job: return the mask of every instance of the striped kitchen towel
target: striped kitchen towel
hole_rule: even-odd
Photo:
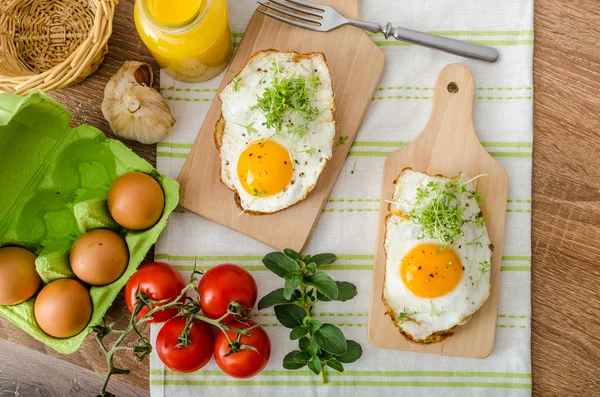
[[[152,396],[287,396],[430,396],[529,396],[531,392],[530,340],[531,328],[530,293],[531,258],[530,253],[531,216],[533,0],[427,0],[421,1],[361,0],[361,14],[364,19],[401,26],[497,47],[502,59],[494,65],[465,59],[373,35],[371,39],[383,50],[387,59],[386,69],[359,133],[305,251],[309,253],[333,252],[340,258],[329,271],[335,279],[352,281],[358,288],[358,296],[344,304],[319,303],[318,316],[341,327],[348,338],[358,341],[363,346],[363,357],[340,373],[329,371],[329,383],[325,385],[307,370],[289,371],[282,368],[283,356],[297,347],[297,342],[289,340],[289,330],[278,325],[272,309],[259,312],[259,319],[266,324],[273,346],[272,357],[266,369],[253,379],[236,380],[222,373],[213,361],[197,373],[178,374],[166,369],[156,355],[152,353],[150,380]],[[474,125],[480,139],[490,154],[500,161],[509,174],[509,195],[496,338],[493,353],[484,360],[458,358],[378,349],[369,344],[366,329],[376,237],[381,176],[384,160],[389,153],[411,141],[421,132],[431,112],[433,88],[438,73],[446,64],[463,62],[472,70],[475,80]],[[203,270],[222,262],[234,262],[246,267],[257,279],[260,297],[282,283],[262,265],[261,259],[271,249],[249,238],[179,209],[174,213],[156,246],[156,259],[170,262],[187,277],[196,262]],[[161,90],[172,109],[178,123],[168,140],[158,144],[157,169],[170,177],[177,178],[223,76],[201,84],[187,84],[176,81],[161,73]],[[231,23],[238,43],[256,6],[254,0],[230,1]],[[160,326],[153,326],[151,336],[155,338]]]

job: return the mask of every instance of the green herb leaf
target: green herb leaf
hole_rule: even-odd
[[[302,260],[302,256],[295,251],[291,249],[284,249],[284,254],[291,259],[298,261],[300,261]]]
[[[346,301],[354,298],[357,294],[357,290],[355,285],[349,282],[336,282],[338,289],[338,295],[335,301]]]
[[[317,267],[315,263],[313,262],[312,262],[307,265],[308,270],[312,273],[316,273],[317,271]]]
[[[305,366],[306,366],[307,362],[303,362],[299,360],[295,357],[297,353],[301,353],[298,351],[292,351],[285,356],[283,360],[283,366],[285,369],[292,370],[299,369]]]
[[[337,259],[336,255],[329,253],[325,253],[323,254],[319,254],[315,255],[310,258],[310,261],[315,263],[317,267],[320,267],[324,265],[328,265],[334,263]]]
[[[343,363],[351,363],[357,360],[361,357],[362,353],[362,349],[360,345],[356,342],[352,340],[347,340],[347,348],[346,352],[341,355],[336,356],[337,360]]]
[[[339,372],[343,372],[344,370],[344,368],[341,362],[334,358],[333,358],[326,361],[326,365]]]
[[[283,296],[286,299],[291,299],[293,294],[300,285],[302,280],[302,276],[298,271],[293,273],[289,273],[284,277],[285,281]]]
[[[263,258],[262,262],[270,271],[283,278],[289,273],[295,272],[299,270],[299,266],[296,261],[287,257],[284,253],[278,252],[273,252],[268,254]]]
[[[314,357],[313,355],[308,363],[308,365],[309,369],[314,373],[318,375],[321,371],[321,363],[319,357],[315,355]]]
[[[314,340],[309,343],[306,350],[309,355],[312,356],[313,356],[317,354],[319,350],[319,348],[316,342]]]
[[[301,326],[298,326],[293,328],[290,334],[290,339],[293,340],[297,340],[303,337],[307,334],[307,330],[305,327]]]
[[[294,291],[290,299],[286,299],[283,294],[285,289],[281,288],[271,292],[259,300],[258,305],[258,309],[262,310],[269,307],[278,305],[287,304],[298,300],[300,296],[300,291]]]
[[[311,356],[308,352],[303,351],[299,352],[297,350],[294,356],[294,358],[297,360],[295,361],[304,362],[306,363],[310,360]]]
[[[296,305],[290,304],[275,306],[274,310],[277,318],[279,322],[283,325],[288,328],[294,328],[298,326],[303,326],[302,322],[305,315],[304,310],[300,307]]]
[[[313,334],[323,325],[323,322],[318,320],[311,320],[310,323],[310,333]]]
[[[323,349],[335,355],[340,355],[344,354],[347,350],[347,342],[345,337],[342,331],[337,327],[331,324],[325,324],[315,332],[314,337],[315,342]]]
[[[308,285],[315,287],[317,290],[331,299],[336,299],[338,295],[338,288],[336,284],[329,275],[321,271],[319,271],[311,275],[304,277],[303,282]]]
[[[299,340],[299,346],[302,351],[307,351],[308,347],[311,342],[310,338],[304,337]]]

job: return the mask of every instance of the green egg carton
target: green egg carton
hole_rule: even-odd
[[[35,296],[23,303],[11,306],[0,306],[0,314],[29,334],[59,352],[67,354],[75,352],[95,325],[99,324],[113,301],[140,264],[166,225],[168,217],[179,202],[178,182],[158,173],[154,168],[119,141],[106,138],[102,131],[87,125],[70,128],[71,112],[38,90],[25,97],[7,93],[0,94],[0,246],[15,245],[24,247],[37,254],[36,267],[44,284],[60,278],[75,278],[69,266],[69,251],[74,241],[86,231],[98,228],[108,228],[121,234],[127,243],[130,257],[126,271],[119,279],[109,285],[89,288],[94,310],[91,321],[81,333],[73,337],[60,339],[49,336],[40,329],[35,320],[33,312]],[[112,220],[106,205],[107,192],[113,181],[120,176],[135,171],[151,174],[160,183],[165,194],[165,210],[158,223],[148,230],[134,231],[123,229]]]

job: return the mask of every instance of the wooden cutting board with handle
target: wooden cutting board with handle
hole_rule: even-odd
[[[476,358],[485,358],[492,352],[494,342],[498,302],[502,253],[507,200],[508,180],[506,169],[482,148],[473,127],[472,114],[474,91],[474,82],[470,70],[462,64],[451,64],[442,70],[438,77],[435,89],[433,110],[426,127],[415,141],[391,154],[386,160],[383,175],[378,232],[368,324],[368,335],[372,344],[381,348]],[[491,269],[491,292],[487,300],[466,325],[456,327],[454,335],[437,344],[421,345],[406,340],[385,313],[386,309],[382,300],[386,256],[384,251],[385,219],[389,212],[387,200],[391,202],[395,186],[393,182],[406,167],[434,175],[439,174],[452,178],[462,171],[470,177],[486,174],[478,179],[476,189],[484,201],[480,205],[491,242],[494,246]]]
[[[218,97],[214,100],[178,179],[181,185],[181,196],[180,205],[189,211],[258,240],[276,249],[292,248],[298,251],[304,246],[319,216],[345,160],[383,72],[385,61],[384,55],[363,31],[348,26],[326,33],[311,31],[288,25],[255,12],[239,47],[221,85],[221,90],[244,65],[248,58],[258,51],[268,49],[276,49],[282,51],[295,51],[300,53],[323,52],[327,59],[333,83],[336,106],[337,133],[334,142],[332,159],[328,162],[315,187],[307,199],[289,208],[274,214],[258,216],[243,214],[234,202],[234,194],[219,181],[220,161],[213,137],[215,124],[220,116],[221,103]],[[316,2],[331,6],[347,17],[358,18],[358,0],[324,0]],[[337,145],[339,137],[348,137],[344,144]]]

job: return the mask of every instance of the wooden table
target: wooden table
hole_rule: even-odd
[[[532,346],[533,394],[537,396],[585,396],[600,395],[600,239],[600,8],[597,0],[535,0],[535,59],[534,64],[535,114],[534,118],[533,247],[532,285],[533,293]],[[22,396],[90,396],[100,390],[103,375],[89,371],[105,372],[105,362],[97,352],[93,338],[88,339],[78,353],[68,356],[59,355],[28,336],[5,320],[0,321],[0,365],[0,395],[17,391]],[[132,21],[133,0],[124,0],[117,8],[113,35],[109,43],[110,51],[98,72],[77,86],[53,92],[52,96],[67,106],[74,114],[73,125],[85,122],[109,132],[100,110],[104,84],[125,60],[143,60],[153,63],[147,51],[135,33]],[[132,375],[120,377],[124,383],[114,382],[111,389],[120,396],[144,396],[148,394],[148,362],[137,363],[128,358],[120,358],[117,365],[132,369]],[[155,147],[138,144],[128,144],[133,150],[151,162],[155,163]],[[118,299],[108,315],[117,319],[124,309],[123,301]],[[41,353],[36,352],[5,340],[17,342]]]

